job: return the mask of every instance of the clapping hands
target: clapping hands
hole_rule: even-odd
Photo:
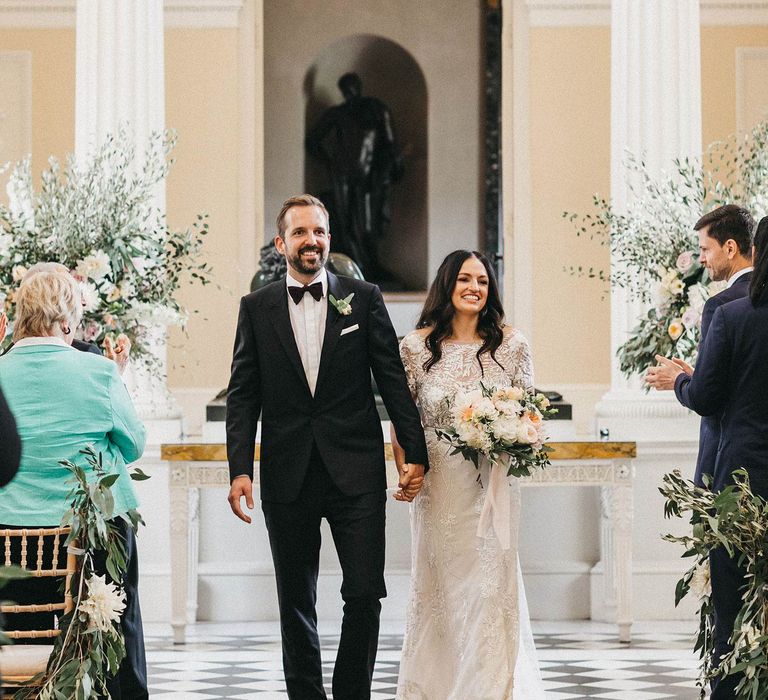
[[[113,344],[111,336],[107,335],[103,341],[104,356],[116,363],[120,374],[123,374],[128,364],[131,345],[131,341],[126,335],[121,333]]]
[[[657,365],[649,368],[648,369],[645,376],[645,382],[650,386],[658,390],[670,390],[674,389],[677,376],[682,373],[692,375],[693,369],[689,364],[678,358],[669,359],[660,355],[656,355]]]

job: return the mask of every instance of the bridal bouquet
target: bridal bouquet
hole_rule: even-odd
[[[547,437],[544,421],[558,412],[551,408],[548,399],[542,394],[515,387],[498,388],[484,385],[481,381],[479,389],[457,392],[446,406],[448,417],[446,427],[435,429],[438,437],[453,447],[451,455],[460,454],[478,468],[480,457],[484,457],[494,466],[505,460],[508,464],[507,476],[523,477],[531,475],[535,470],[549,465],[548,452],[552,449],[545,445]]]

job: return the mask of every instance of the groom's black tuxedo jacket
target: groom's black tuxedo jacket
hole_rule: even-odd
[[[694,481],[699,486],[703,486],[703,474],[713,475],[720,435],[720,416],[705,416],[701,418],[698,453]],[[746,273],[733,282],[732,286],[709,298],[705,304],[702,312],[701,327],[701,338],[698,348],[701,348],[707,336],[712,319],[716,310],[721,306],[730,302],[748,295],[751,273]],[[684,403],[679,393],[677,399]]]
[[[341,300],[354,292],[351,314],[343,316],[328,302],[326,326],[314,398],[309,388],[291,326],[285,279],[277,281],[241,299],[227,403],[227,446],[230,476],[253,475],[255,435],[260,415],[262,423],[260,467],[261,498],[266,501],[289,503],[299,495],[314,443],[334,483],[345,495],[352,496],[386,489],[386,481],[382,432],[371,384],[371,370],[408,461],[427,465],[427,450],[419,416],[412,399],[398,351],[397,340],[378,287],[366,282],[328,274],[328,293]]]

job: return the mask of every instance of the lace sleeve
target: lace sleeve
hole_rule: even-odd
[[[511,361],[509,373],[513,384],[527,389],[533,389],[534,385],[534,376],[532,356],[529,343],[525,337],[519,331],[515,330],[504,340]]]
[[[421,337],[418,333],[412,332],[404,337],[400,344],[400,355],[405,371],[410,391],[413,398],[416,399],[419,385],[423,371],[422,364],[419,358],[420,352],[420,347],[423,343]]]

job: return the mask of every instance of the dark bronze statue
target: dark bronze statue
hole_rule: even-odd
[[[403,169],[402,156],[396,142],[389,111],[385,104],[376,98],[362,96],[362,81],[356,73],[348,73],[339,78],[338,85],[344,97],[344,102],[327,110],[308,134],[305,142],[307,151],[326,166],[332,186],[331,225],[334,249],[349,255],[359,264],[367,280],[380,281],[390,276],[379,265],[377,243],[385,233],[390,220],[389,206],[390,186],[402,176]]]

